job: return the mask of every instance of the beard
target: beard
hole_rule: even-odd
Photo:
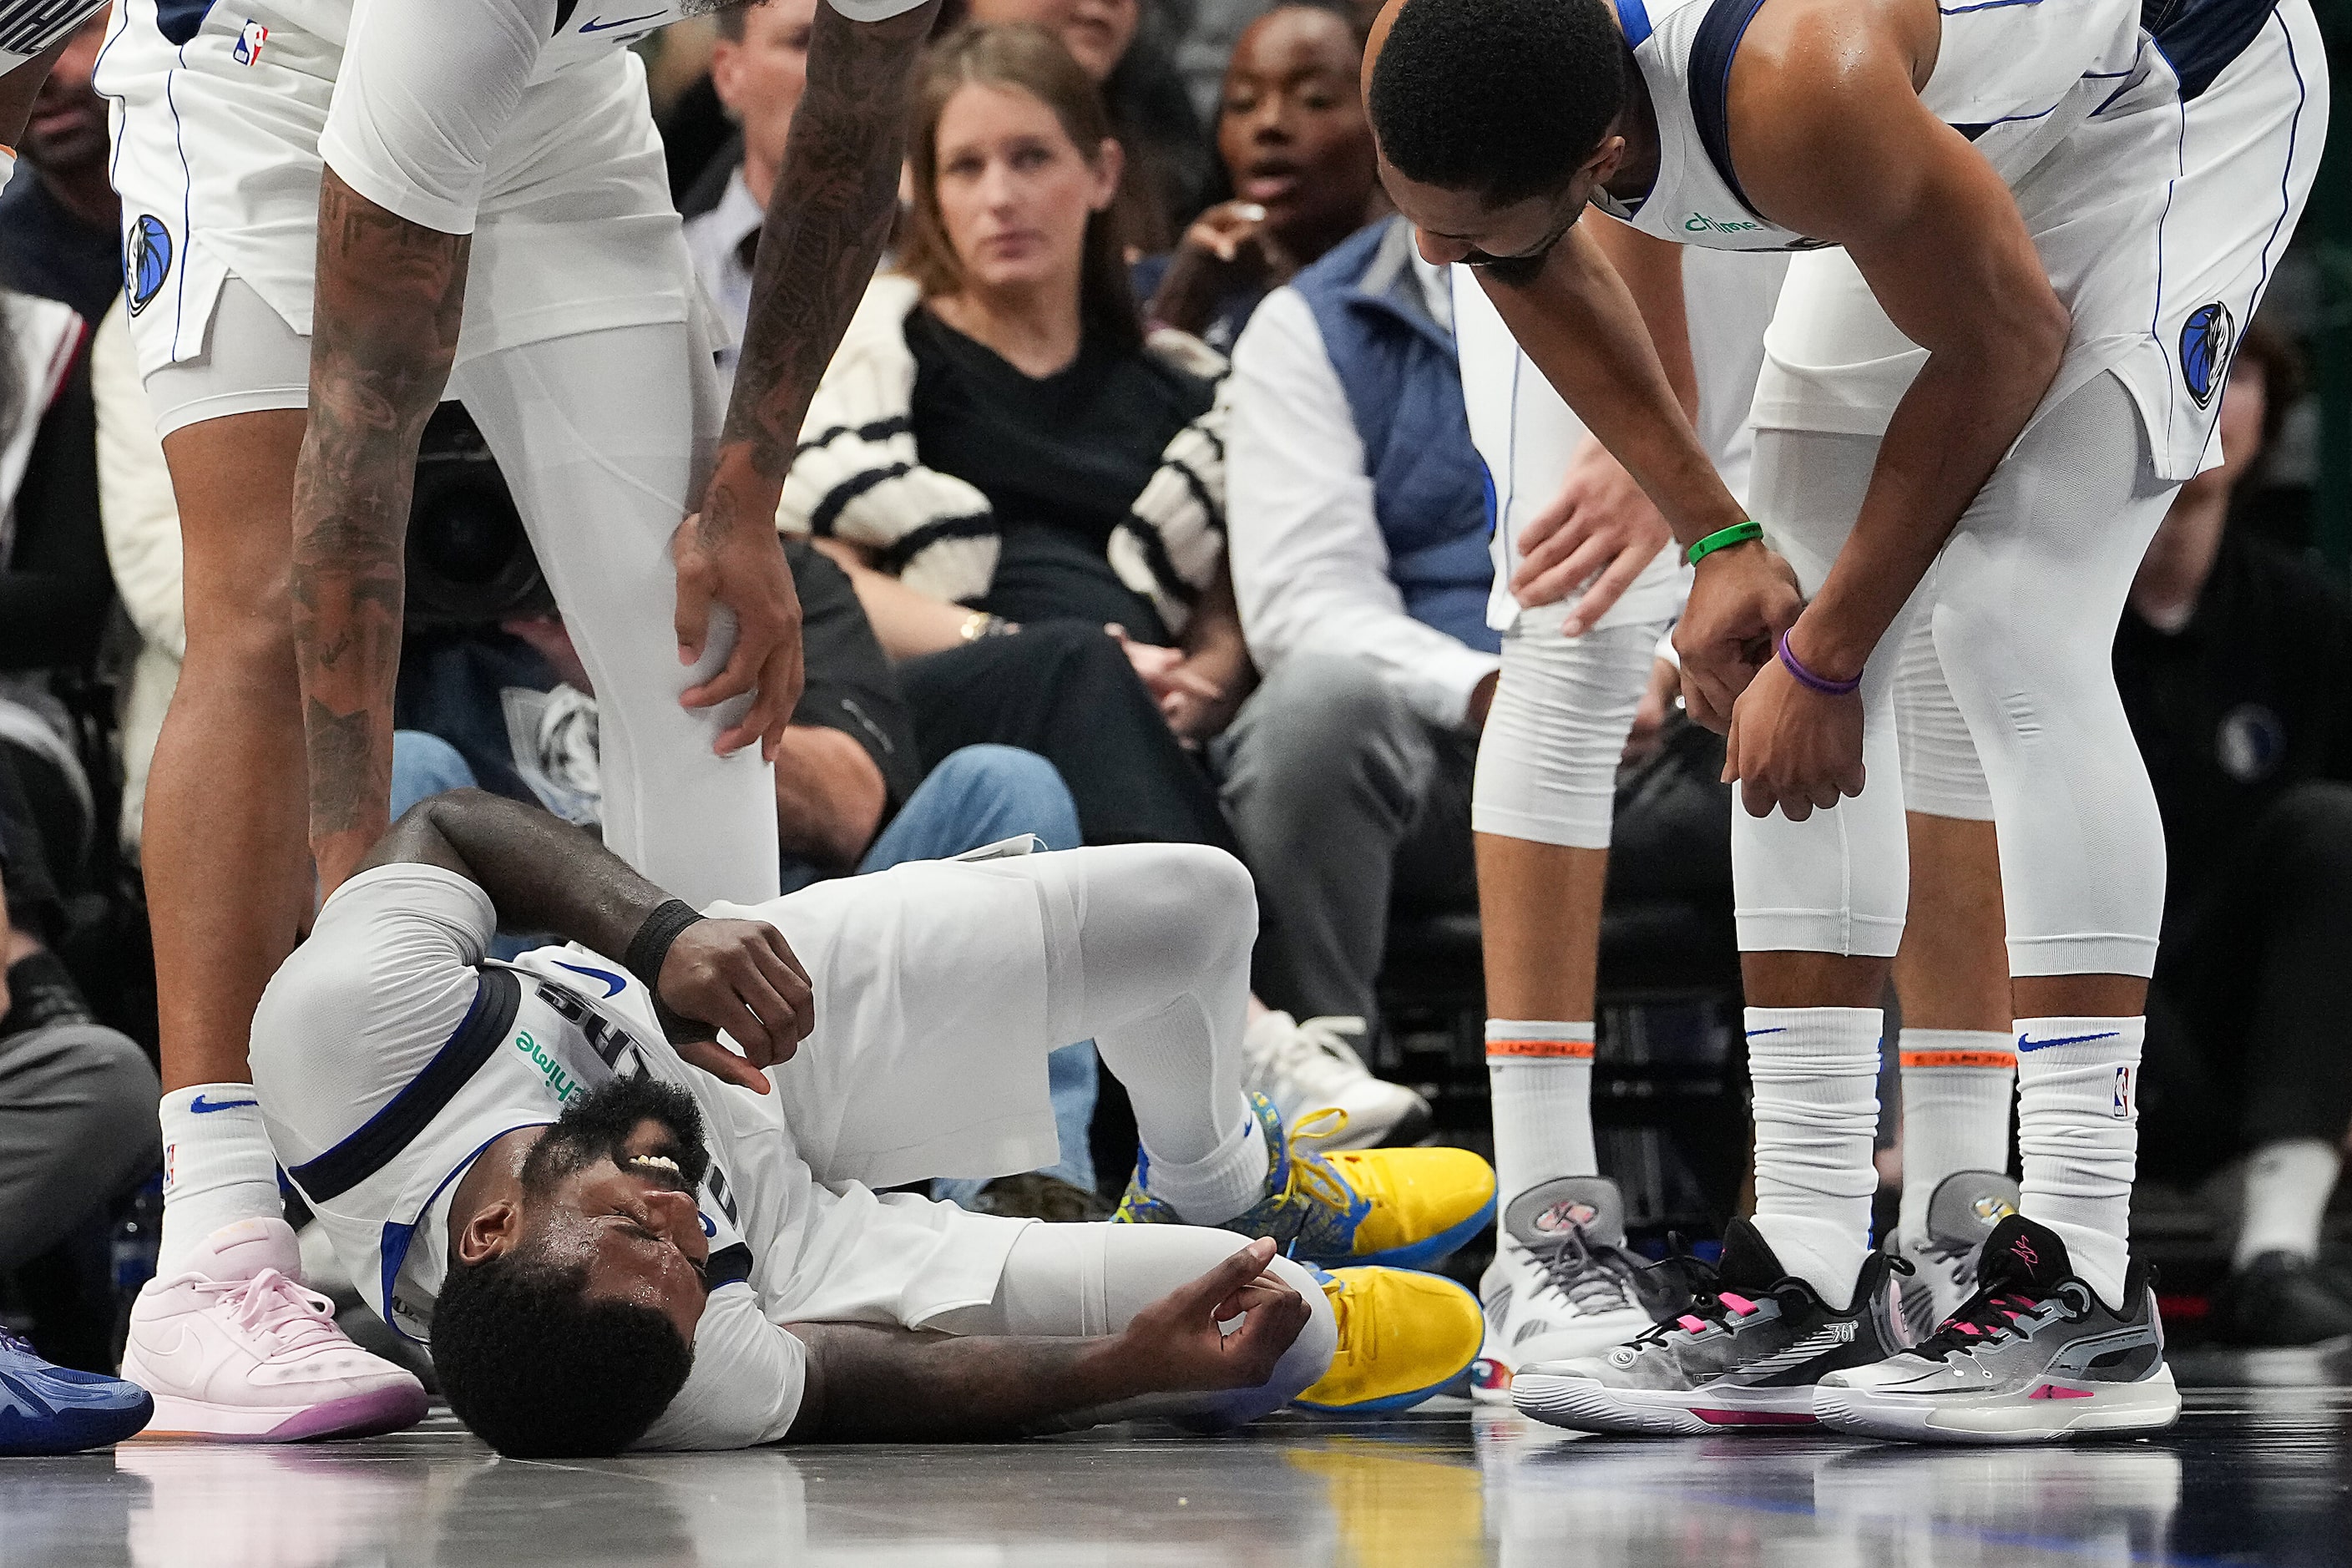
[[[561,1180],[602,1158],[610,1158],[618,1168],[688,1193],[696,1191],[709,1168],[709,1155],[699,1110],[688,1091],[649,1075],[618,1079],[580,1094],[568,1102],[555,1122],[530,1151],[519,1177],[526,1196],[545,1196]],[[631,1155],[625,1145],[648,1121],[663,1133],[650,1152],[675,1164],[675,1172]]]

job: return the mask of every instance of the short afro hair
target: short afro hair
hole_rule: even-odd
[[[1416,183],[1475,193],[1498,206],[1556,192],[1599,145],[1627,102],[1631,53],[1605,0],[1404,0],[1374,67],[1367,97],[1368,112],[1381,151],[1391,164]]]
[[[431,1352],[442,1391],[461,1421],[501,1455],[519,1458],[611,1457],[641,1437],[686,1384],[693,1352],[667,1317],[646,1306],[585,1297],[585,1268],[554,1267],[518,1249],[471,1266],[452,1262],[434,1314]]]

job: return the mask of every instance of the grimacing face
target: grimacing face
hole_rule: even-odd
[[[709,1162],[698,1114],[684,1091],[653,1079],[620,1079],[577,1097],[532,1147],[521,1172],[520,1225],[516,1242],[549,1264],[585,1268],[589,1297],[622,1300],[658,1310],[691,1342],[707,1294],[703,1270],[710,1252],[695,1191]]]
[[[1478,194],[1411,180],[1381,156],[1378,164],[1382,184],[1398,210],[1414,224],[1419,249],[1425,259],[1439,267],[1459,262],[1479,268],[1507,285],[1517,287],[1533,279],[1551,250],[1575,223],[1616,161],[1622,139],[1612,137],[1593,161],[1577,169],[1559,192],[1495,205]]]

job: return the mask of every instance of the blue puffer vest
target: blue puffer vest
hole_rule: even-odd
[[[1373,483],[1376,515],[1390,554],[1390,571],[1412,617],[1486,653],[1499,650],[1499,635],[1485,623],[1492,574],[1487,476],[1469,433],[1454,340],[1431,315],[1412,264],[1412,230],[1405,219],[1392,216],[1360,231],[1303,271],[1290,284],[1308,303],[1350,406]]]

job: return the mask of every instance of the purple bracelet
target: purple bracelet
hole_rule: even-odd
[[[1808,669],[1791,650],[1788,633],[1784,632],[1778,641],[1778,656],[1780,662],[1792,677],[1810,689],[1826,696],[1842,696],[1853,693],[1859,689],[1860,676],[1845,680],[1832,680],[1819,676]]]

